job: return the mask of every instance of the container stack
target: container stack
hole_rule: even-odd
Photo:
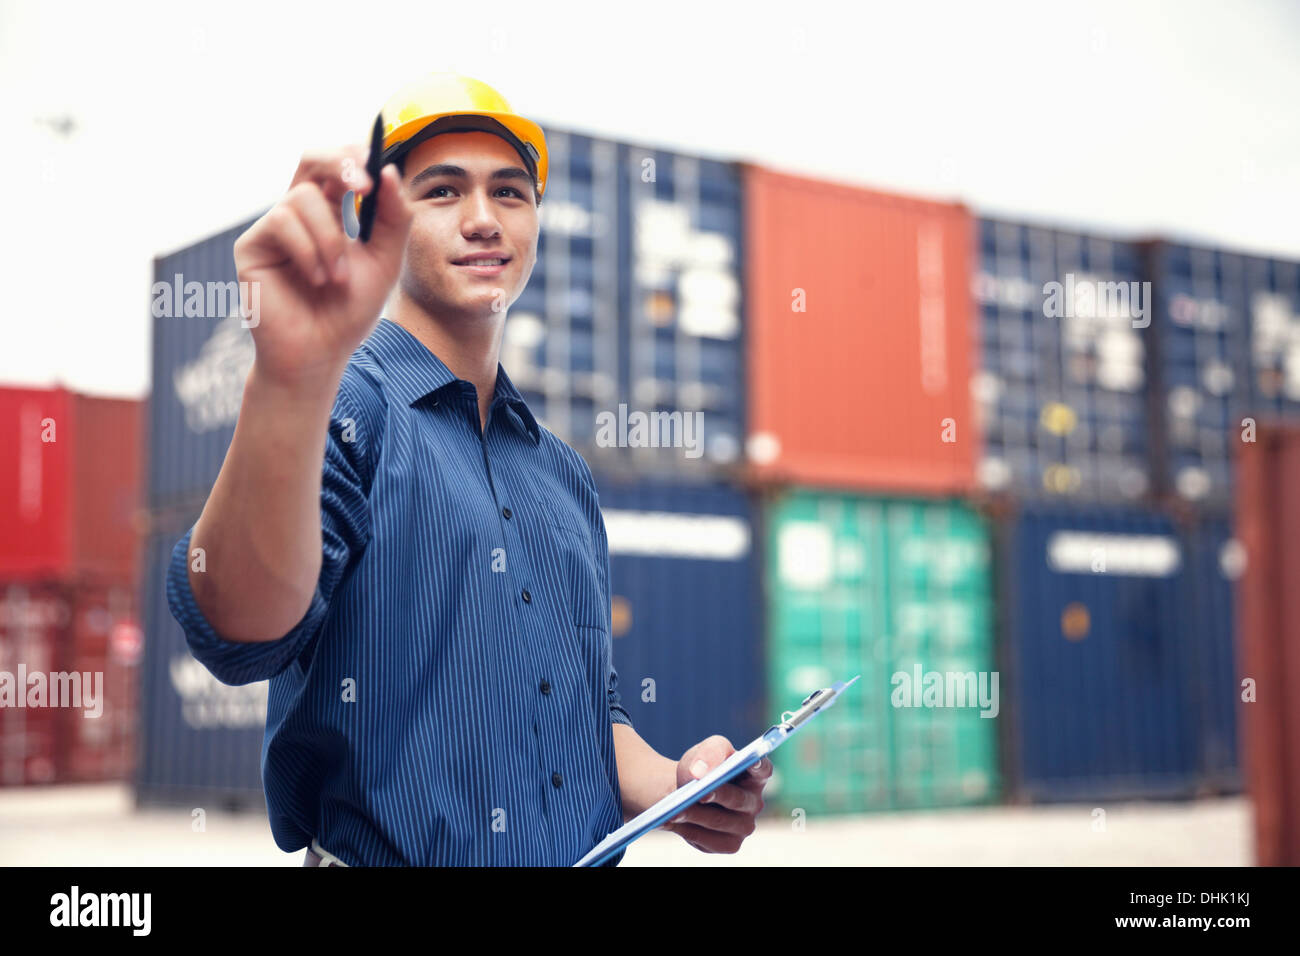
[[[170,613],[166,593],[167,569],[173,547],[198,518],[231,442],[246,379],[255,353],[250,331],[240,321],[233,248],[236,238],[252,224],[252,219],[187,248],[155,260],[155,296],[152,343],[152,395],[149,431],[151,452],[146,493],[150,529],[144,550],[146,572],[142,593],[146,638],[142,675],[140,761],[136,779],[137,799],[140,804],[238,807],[264,804],[260,765],[268,686],[267,681],[238,687],[222,684],[190,654],[183,631]],[[176,314],[175,303],[190,282],[206,293],[193,299],[189,314]],[[229,290],[222,301],[205,296],[214,282]]]
[[[614,661],[625,705],[643,739],[673,758],[712,733],[746,742],[815,688],[861,673],[847,697],[778,752],[769,801],[821,813],[948,807],[1007,799],[1052,801],[1179,797],[1239,790],[1240,661],[1234,647],[1234,582],[1247,566],[1232,515],[1234,459],[1262,419],[1300,416],[1300,264],[1235,253],[973,216],[964,206],[906,197],[550,129],[551,171],[534,274],[506,321],[501,360],[539,420],[585,457],[600,493],[610,548]],[[266,686],[221,686],[192,658],[168,609],[163,585],[171,546],[197,517],[231,439],[253,343],[231,311],[155,319],[150,465],[141,795],[144,800],[258,802]],[[156,262],[156,280],[234,283],[233,244],[248,222]]]
[[[137,664],[142,646],[136,599],[139,566],[137,525],[140,487],[142,402],[85,396],[62,389],[7,388],[0,390],[0,444],[13,451],[0,466],[0,666],[7,690],[0,712],[0,786],[127,779],[135,758]]]
[[[776,753],[772,799],[813,813],[948,806],[990,801],[1000,793],[995,709],[979,707],[979,680],[994,671],[991,555],[987,522],[966,501],[975,489],[979,445],[970,405],[972,218],[961,206],[908,199],[747,167],[745,177],[751,479],[762,491],[768,552],[766,590],[769,706],[775,711],[792,706],[816,688],[862,673],[843,701]],[[970,676],[968,707],[928,706],[925,686],[936,673]]]

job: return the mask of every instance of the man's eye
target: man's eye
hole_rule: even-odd
[[[423,198],[432,198],[441,190],[446,190],[451,188],[444,185],[435,187]]]
[[[511,187],[501,187],[501,191],[505,191],[511,193],[513,193],[515,197],[522,199],[524,198],[521,192]]]

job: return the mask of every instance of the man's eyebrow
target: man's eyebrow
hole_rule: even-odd
[[[436,164],[426,168],[415,176],[411,181],[409,188],[415,190],[424,181],[439,177],[468,178],[468,173],[464,168],[451,164]],[[532,178],[522,167],[515,166],[499,168],[489,176],[489,181],[518,180],[531,186]]]

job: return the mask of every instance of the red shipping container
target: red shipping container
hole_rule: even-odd
[[[959,493],[974,489],[978,443],[970,396],[972,346],[970,284],[974,220],[963,206],[921,201],[744,166],[746,225],[746,301],[749,319],[749,463],[758,480],[880,491]]]
[[[141,643],[133,584],[8,581],[0,584],[0,681],[5,685],[0,698],[0,785],[41,784],[129,779],[133,769],[137,723],[138,671]],[[35,674],[42,674],[43,698],[31,697]]]
[[[71,609],[60,584],[0,583],[0,680],[5,686],[0,689],[0,762],[0,786],[53,783],[57,781],[60,752],[60,711],[48,706],[29,706],[27,675],[38,673],[48,675],[59,668],[63,640],[71,620]]]
[[[143,465],[142,442],[145,420],[145,404],[139,400],[73,396],[73,419],[76,430],[73,447],[73,512],[71,546],[72,568],[79,574],[91,573],[97,577],[134,582],[138,571],[142,542],[136,523],[143,501]]]
[[[1236,529],[1246,555],[1246,568],[1237,585],[1238,673],[1253,682],[1253,698],[1243,702],[1242,743],[1245,782],[1254,806],[1257,865],[1300,866],[1300,698],[1293,691],[1300,682],[1300,554],[1295,543],[1300,540],[1300,428],[1259,423],[1254,441],[1237,444]]]
[[[142,447],[143,403],[137,400],[94,398],[59,389],[0,388],[0,443],[15,452],[0,459],[0,578],[33,580],[89,575],[117,580],[134,580],[138,568],[139,537],[134,523],[142,501]]]
[[[38,578],[60,573],[68,566],[71,536],[72,426],[72,397],[63,389],[0,389],[0,446],[8,450],[0,459],[0,577],[27,575]]]
[[[88,782],[129,778],[133,772],[138,708],[137,673],[142,647],[134,587],[126,585],[82,584],[70,590],[71,618],[60,669],[80,674],[84,706],[60,709],[58,777],[60,782]],[[93,688],[93,699],[85,699],[87,687]]]

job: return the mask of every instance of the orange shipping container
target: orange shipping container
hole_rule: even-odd
[[[801,178],[749,165],[744,167],[746,223],[746,297],[749,320],[749,459],[753,474],[761,480],[883,491],[958,493],[973,490],[978,448],[970,401],[972,217],[964,207],[907,198]]]

